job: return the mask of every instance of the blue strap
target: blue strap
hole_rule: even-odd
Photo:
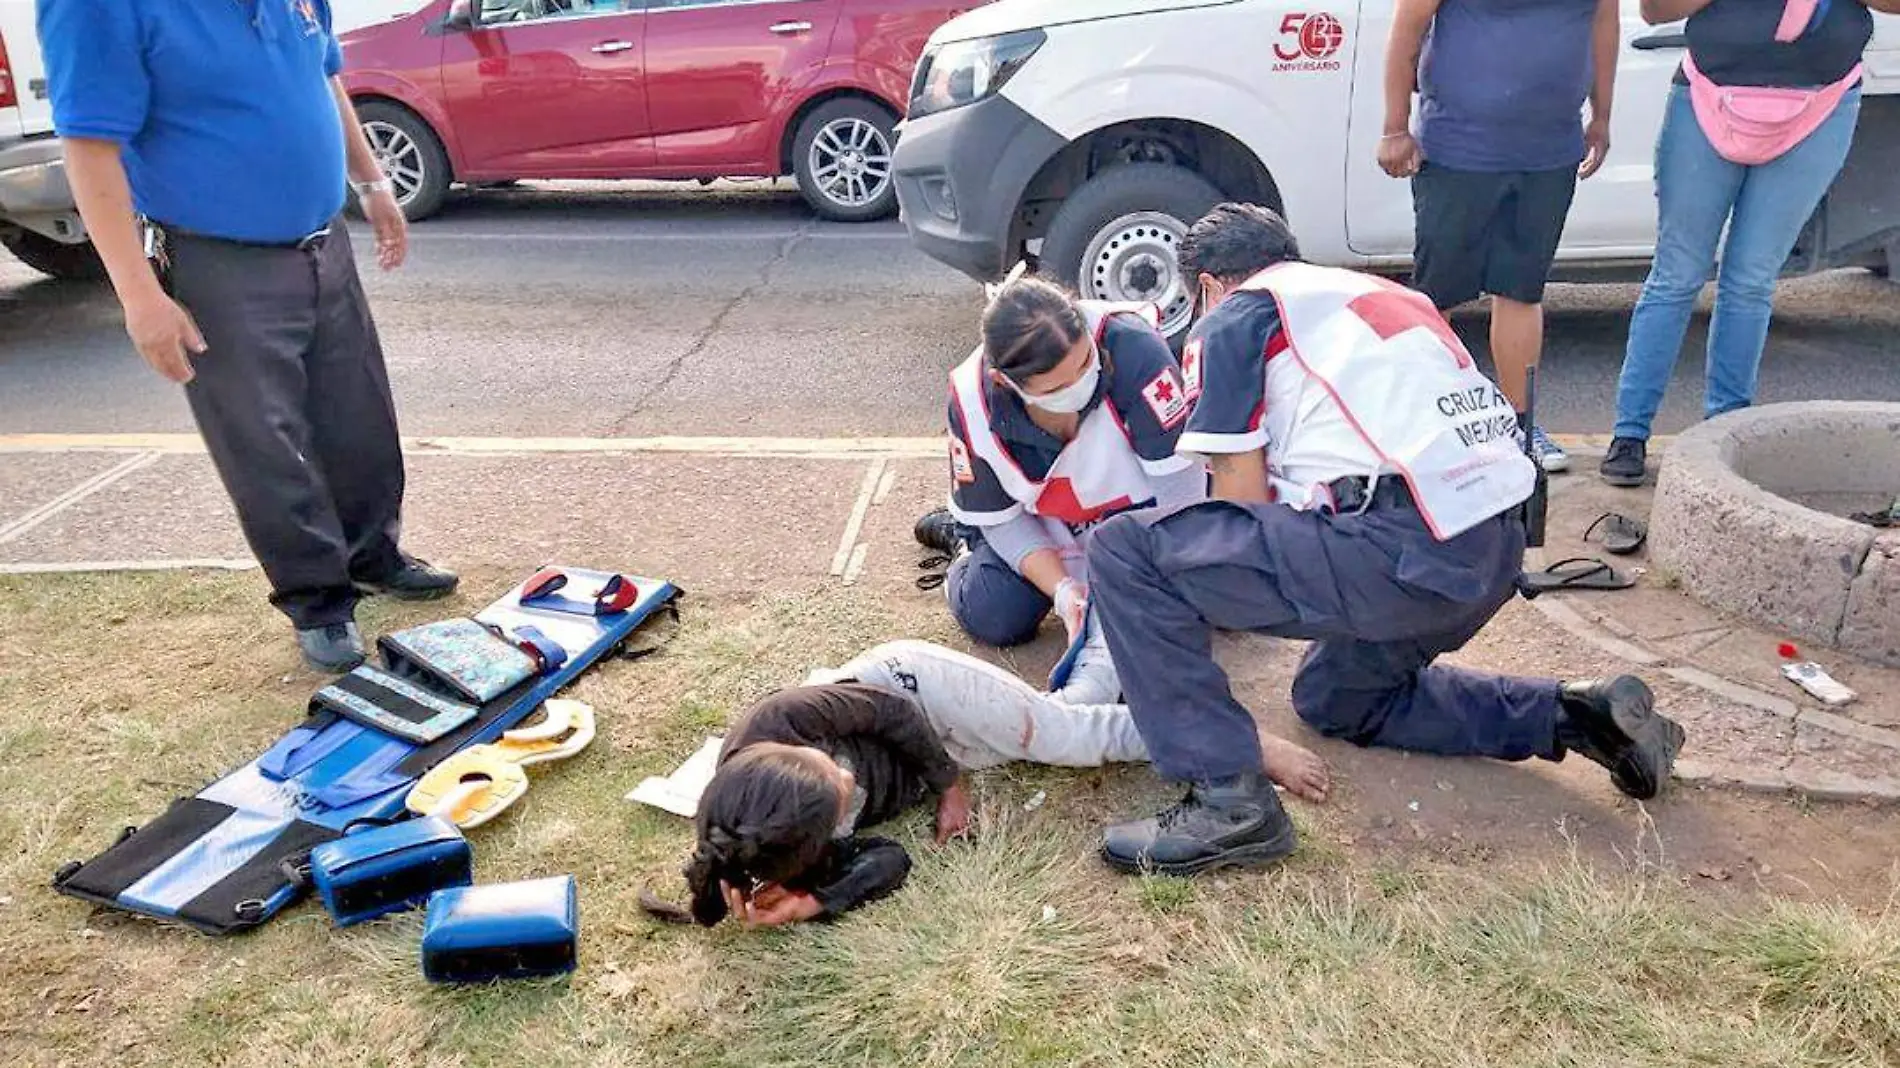
[[[342,809],[414,782],[416,777],[397,772],[394,768],[416,750],[408,744],[392,739],[389,744],[328,785],[310,795],[314,801],[329,810]]]
[[[1067,683],[1086,643],[1090,619],[1093,613],[1093,604],[1086,606],[1081,628],[1049,675],[1048,688],[1051,692],[1062,689]]]
[[[290,731],[257,760],[258,770],[267,778],[277,781],[288,780],[304,772],[360,735],[364,729],[361,725],[339,718],[330,718],[327,723],[301,726]]]
[[[555,673],[567,662],[569,655],[565,647],[549,638],[537,628],[530,626],[520,626],[513,630],[511,636],[515,644],[530,646],[539,663],[540,673],[545,675]]]

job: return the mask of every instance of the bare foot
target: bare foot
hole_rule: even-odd
[[[1324,761],[1308,749],[1281,737],[1262,732],[1261,737],[1264,770],[1270,779],[1295,796],[1314,803],[1324,803],[1328,798],[1330,787],[1330,773]]]

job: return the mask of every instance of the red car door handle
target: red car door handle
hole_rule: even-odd
[[[804,21],[788,21],[772,25],[768,31],[774,34],[787,35],[809,32],[812,28],[812,23]]]
[[[634,43],[621,40],[614,40],[600,43],[591,48],[593,52],[599,54],[611,54],[626,51],[634,48]]]

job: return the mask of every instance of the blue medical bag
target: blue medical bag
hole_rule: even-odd
[[[472,884],[472,850],[459,829],[438,817],[421,817],[348,835],[311,850],[309,861],[310,879],[337,926],[348,926],[424,904],[434,892],[453,887],[464,887]]]
[[[578,954],[578,899],[575,881],[570,875],[529,881],[442,890],[429,899],[421,950],[424,978],[438,983],[475,983],[498,979],[545,977],[574,971]]]

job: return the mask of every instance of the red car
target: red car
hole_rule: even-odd
[[[452,183],[479,185],[526,179],[702,179],[795,175],[806,200],[824,217],[851,222],[886,217],[897,207],[890,171],[894,126],[902,113],[915,63],[930,32],[975,2],[951,6],[939,0],[432,0],[412,15],[343,35],[346,83],[370,139],[410,219],[435,213]]]

